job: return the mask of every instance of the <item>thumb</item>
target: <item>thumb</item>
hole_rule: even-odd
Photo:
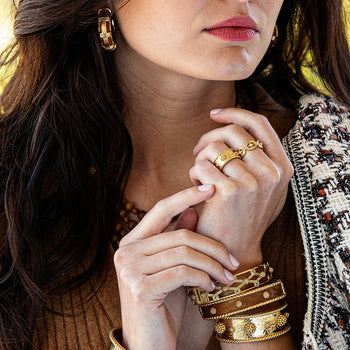
[[[193,231],[195,231],[199,218],[199,216],[197,212],[194,208],[189,208],[182,212],[177,221],[175,225],[175,230],[180,229],[187,229]]]

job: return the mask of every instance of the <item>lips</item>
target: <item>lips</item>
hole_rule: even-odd
[[[257,25],[252,18],[247,16],[243,17],[234,17],[224,21],[218,23],[204,29],[205,32],[226,41],[247,41],[252,39],[258,34]]]

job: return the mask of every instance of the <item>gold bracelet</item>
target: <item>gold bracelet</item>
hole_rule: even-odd
[[[212,302],[204,305],[200,305],[199,308],[200,313],[203,319],[208,320],[217,319],[238,314],[270,304],[285,298],[287,294],[281,280],[276,281],[276,282],[259,287],[240,294],[227,297],[217,302]]]
[[[287,303],[284,303],[281,307],[273,311],[263,313],[254,315],[237,316],[229,318],[229,317],[220,319],[220,321],[216,323],[215,328],[216,336],[219,341],[232,342],[234,343],[239,342],[252,342],[270,339],[280,336],[286,333],[290,330],[290,326],[286,323],[289,316],[287,312],[281,313],[287,307]]]
[[[109,350],[126,350],[120,343],[122,343],[122,329],[114,328],[115,329],[111,329],[109,333],[109,336],[111,343],[109,347]],[[117,339],[119,339],[119,343],[118,340]]]
[[[239,294],[258,287],[268,282],[272,279],[272,274],[273,270],[267,262],[258,266],[234,275],[234,281],[227,285],[222,285],[217,283],[214,291],[208,292],[198,287],[192,287],[188,288],[188,294],[189,294],[193,304],[198,305],[207,304],[211,302],[219,301],[227,297]]]
[[[262,337],[253,339],[245,340],[228,339],[219,337],[217,334],[216,337],[220,342],[231,343],[240,343],[255,342],[269,340],[279,337],[287,333],[291,328],[289,324],[286,324],[286,327],[278,331],[271,334],[268,334]]]

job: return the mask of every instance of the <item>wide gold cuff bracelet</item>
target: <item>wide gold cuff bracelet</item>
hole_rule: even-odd
[[[261,341],[276,338],[286,333],[291,329],[287,321],[289,314],[283,310],[287,307],[287,303],[284,303],[281,307],[273,311],[263,313],[254,315],[237,316],[230,318],[225,318],[221,319],[215,324],[216,337],[219,341],[233,343],[239,343]]]
[[[120,343],[122,343],[122,329],[115,328],[111,330],[110,329],[109,336],[111,343],[108,350],[126,350]],[[118,341],[119,339],[119,342]]]

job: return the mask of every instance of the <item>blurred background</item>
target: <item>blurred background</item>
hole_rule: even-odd
[[[14,1],[16,2],[19,0],[0,0],[0,51],[11,41],[12,35],[13,25]],[[350,41],[350,0],[343,0],[344,7],[346,12],[346,17],[348,25],[348,37]],[[314,84],[318,85],[317,78],[312,73],[307,71],[306,74],[310,80],[314,81]],[[0,93],[1,91],[1,87],[4,83],[4,75],[0,79]]]

